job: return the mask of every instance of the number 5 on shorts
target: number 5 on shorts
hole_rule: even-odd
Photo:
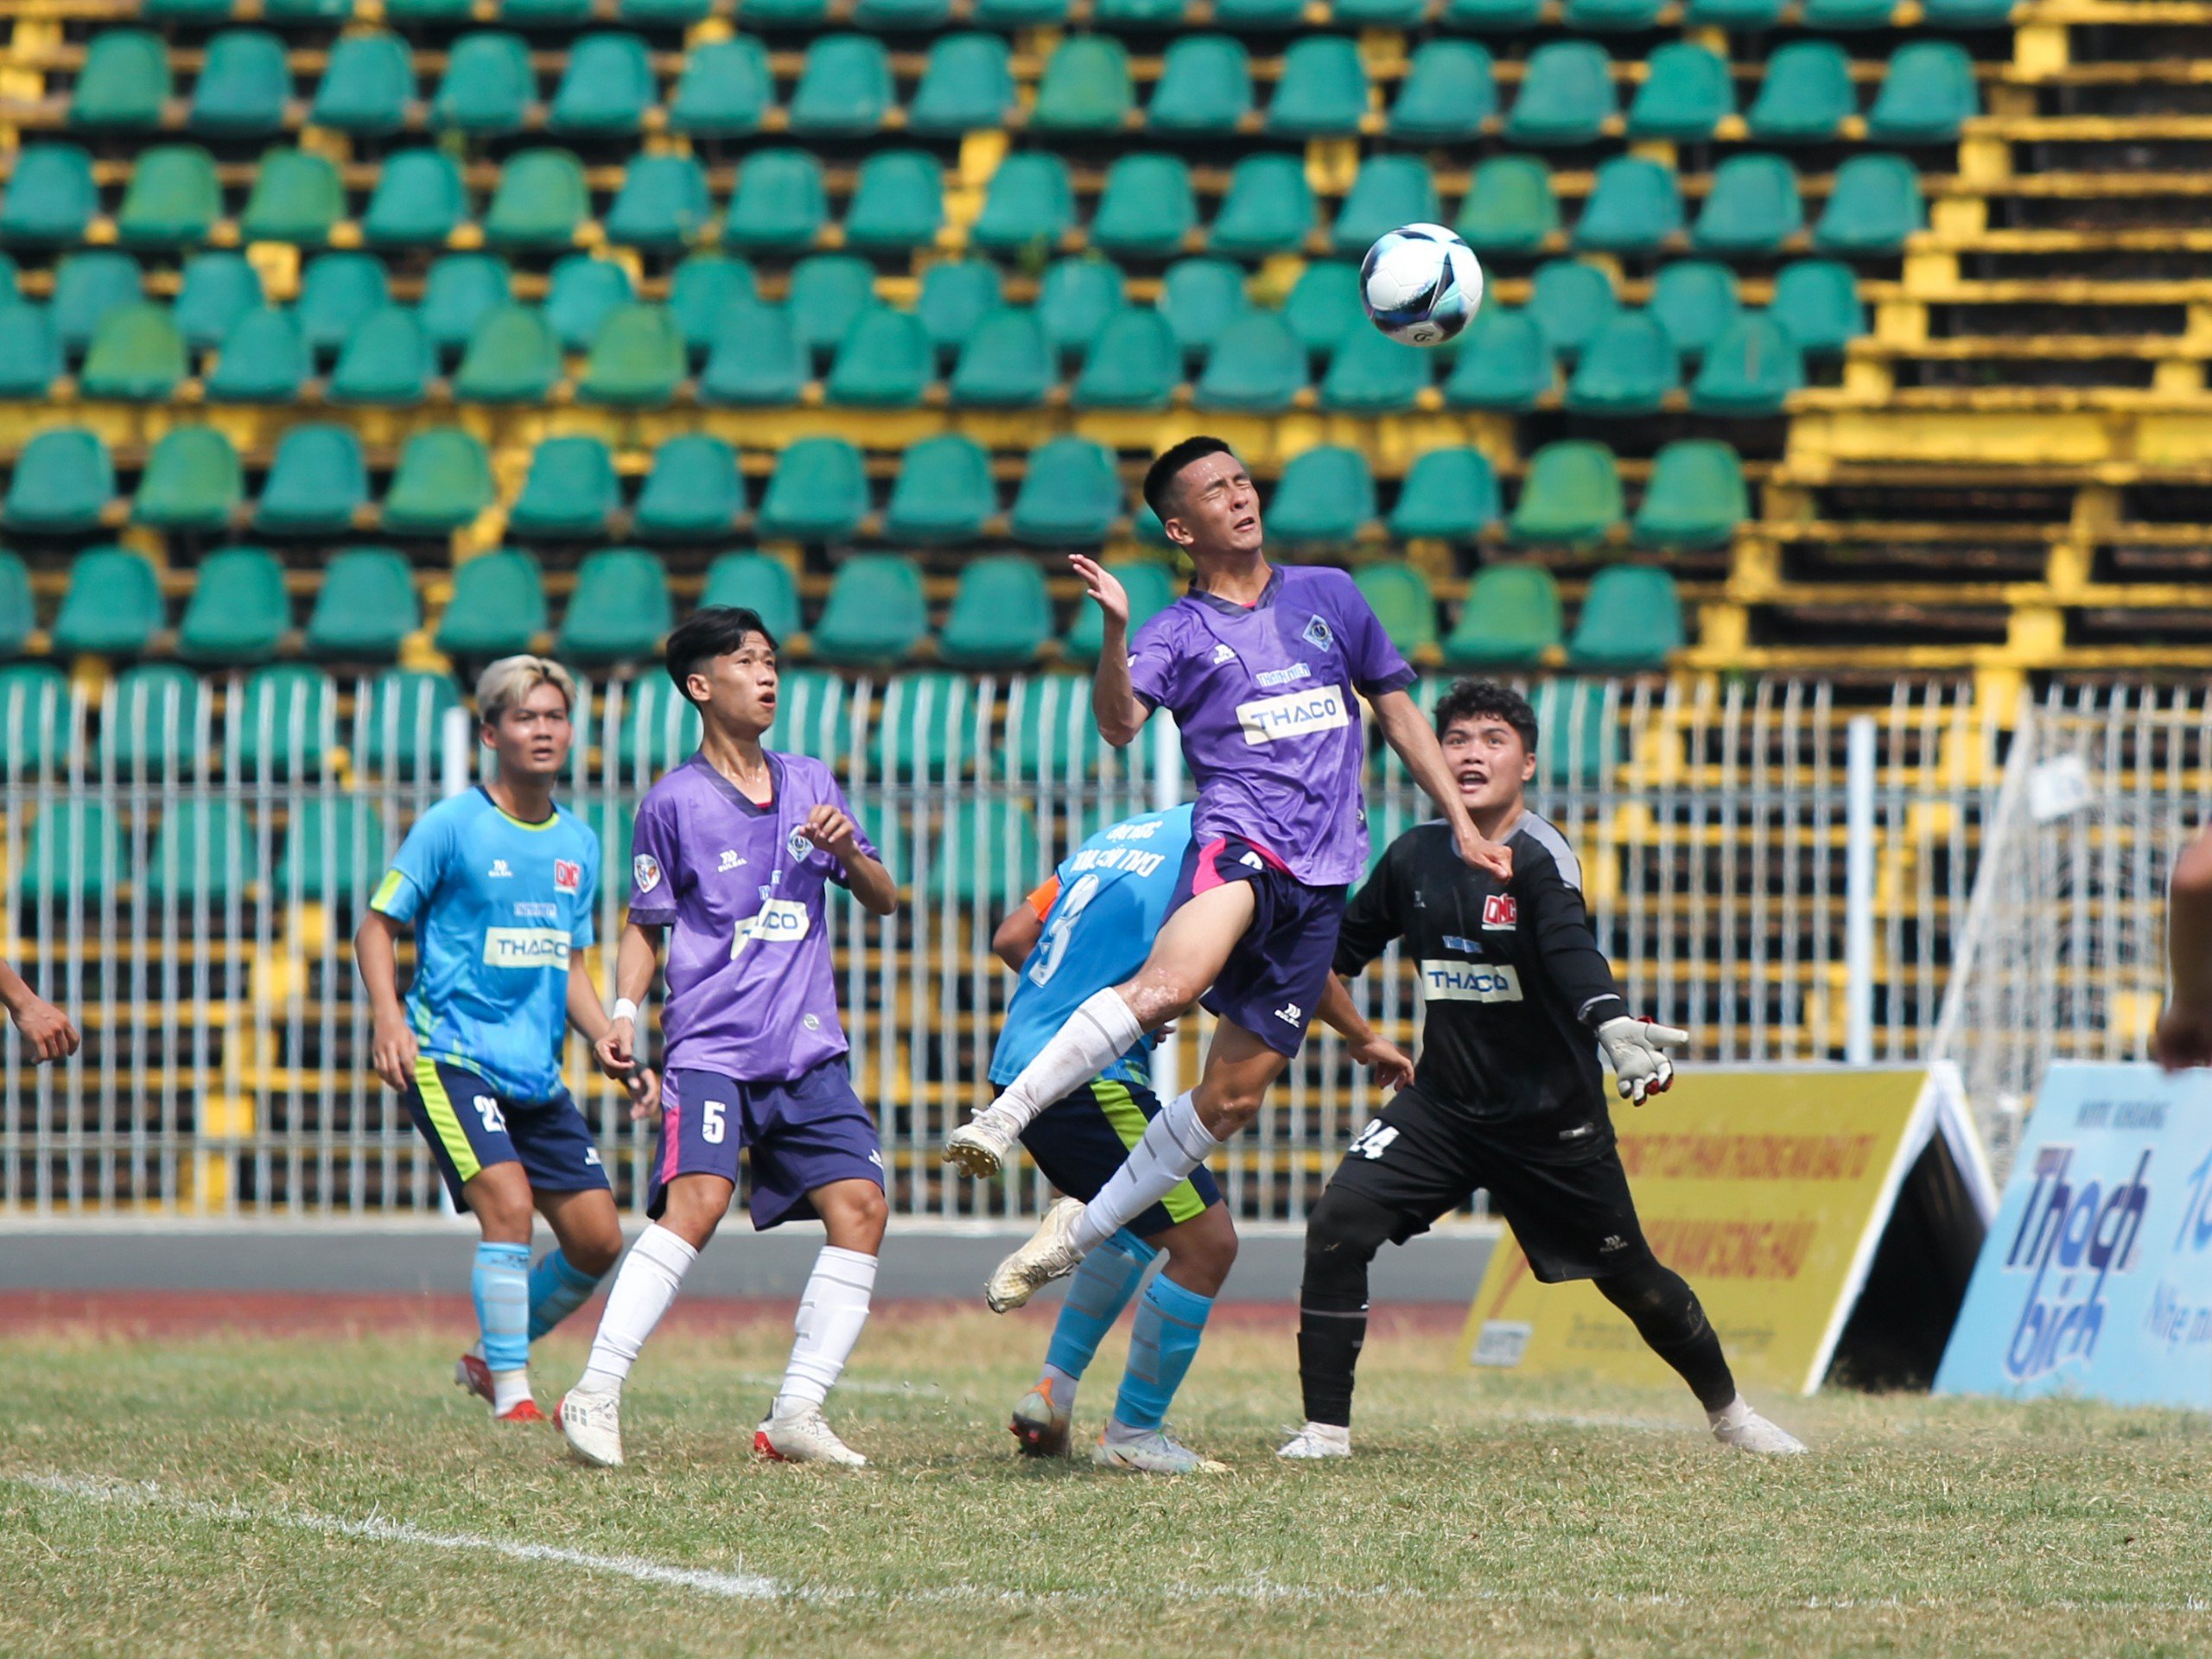
[[[725,1103],[709,1100],[702,1103],[700,1131],[702,1140],[709,1145],[720,1145],[724,1141],[726,1135]]]

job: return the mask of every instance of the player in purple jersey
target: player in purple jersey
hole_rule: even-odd
[[[637,1004],[649,991],[664,931],[668,935],[661,1126],[649,1193],[650,1225],[624,1258],[582,1377],[556,1412],[571,1446],[588,1462],[620,1464],[620,1391],[637,1355],[734,1198],[741,1149],[749,1152],[755,1229],[819,1217],[828,1237],[803,1294],[789,1366],[754,1447],[771,1459],[862,1465],[823,1421],[822,1408],[867,1319],[887,1214],[877,1127],[851,1087],[835,987],[826,899],[833,881],[879,916],[897,909],[897,889],[823,763],[763,747],[778,703],[776,643],[759,616],[747,608],[706,607],[688,619],[668,639],[668,672],[704,719],[701,749],[650,791],[636,817],[629,914],[620,946],[613,1024],[597,1046],[603,1068],[620,1075],[635,1065]]]
[[[1145,479],[1145,498],[1196,569],[1191,590],[1128,639],[1127,594],[1095,560],[1071,559],[1105,619],[1091,701],[1102,734],[1117,747],[1132,743],[1156,708],[1172,714],[1198,791],[1193,835],[1173,910],[1136,976],[1087,1000],[1000,1097],[947,1142],[945,1160],[977,1176],[995,1172],[1033,1118],[1197,999],[1220,1018],[1198,1084],[1154,1117],[1127,1160],[1088,1205],[1067,1197],[1052,1205],[1035,1236],[998,1266],[985,1291],[995,1312],[1020,1306],[1176,1185],[1256,1116],[1267,1090],[1296,1052],[1326,988],[1348,884],[1364,871],[1368,839],[1360,780],[1365,756],[1358,698],[1366,697],[1384,737],[1440,810],[1462,859],[1507,878],[1511,858],[1474,827],[1428,723],[1406,689],[1414,677],[1348,574],[1336,569],[1272,566],[1265,556],[1258,497],[1243,464],[1222,440],[1193,436],[1158,456]]]

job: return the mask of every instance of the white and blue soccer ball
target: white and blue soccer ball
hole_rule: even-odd
[[[1374,244],[1363,260],[1360,275],[1363,303],[1372,323],[1391,339],[1413,346],[1433,346],[1459,335],[1478,312],[1484,291],[1484,274],[1474,251],[1450,229],[1439,225],[1415,223],[1387,232]]]

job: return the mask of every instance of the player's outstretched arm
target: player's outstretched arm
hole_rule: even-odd
[[[372,908],[365,912],[353,939],[357,964],[370,1000],[372,1021],[371,1055],[372,1069],[388,1086],[403,1092],[412,1085],[418,1046],[397,993],[396,937],[403,925]]]
[[[2208,826],[2177,859],[2170,891],[2167,944],[2171,990],[2152,1039],[2152,1055],[2167,1071],[2212,1065],[2212,826]]]
[[[638,1009],[650,991],[657,968],[661,928],[627,919],[618,944],[615,975],[615,1003],[612,1015],[605,1018],[598,1033],[592,1037],[594,1052],[604,1074],[618,1080],[626,1077],[637,1065],[635,1033]]]
[[[1043,932],[1043,921],[1029,902],[1026,900],[1001,920],[995,930],[990,944],[994,952],[1010,970],[1019,973]]]
[[[898,887],[881,861],[861,849],[855,821],[837,807],[825,803],[813,807],[800,831],[816,846],[830,853],[841,865],[849,890],[865,908],[880,917],[893,914],[899,907]]]
[[[1471,865],[1488,870],[1502,882],[1512,879],[1512,857],[1508,848],[1485,839],[1474,825],[1447,767],[1440,745],[1428,721],[1409,695],[1402,690],[1380,693],[1370,700],[1376,720],[1386,740],[1401,757],[1413,778],[1438,805],[1452,831],[1460,857]]]
[[[1122,584],[1100,563],[1083,555],[1071,555],[1070,565],[1084,583],[1088,596],[1100,606],[1103,620],[1103,645],[1094,672],[1092,696],[1094,715],[1102,735],[1113,747],[1124,747],[1132,742],[1148,720],[1151,709],[1133,692],[1128,655],[1128,600]]]
[[[56,1007],[38,996],[9,964],[0,962],[0,1005],[3,1005],[28,1048],[33,1065],[61,1059],[74,1054],[79,1046],[79,1035],[70,1020]]]

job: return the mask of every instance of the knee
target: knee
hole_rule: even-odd
[[[1147,969],[1120,988],[1119,993],[1141,1027],[1149,1032],[1164,1024],[1195,999],[1197,991],[1185,991],[1176,975],[1167,969]]]
[[[1600,1293],[1637,1325],[1692,1328],[1702,1321],[1702,1311],[1688,1283],[1677,1274],[1654,1260],[1624,1273],[1600,1277],[1596,1282]]]
[[[840,1247],[875,1253],[887,1230],[889,1211],[885,1192],[870,1182],[852,1181],[826,1205],[821,1206],[830,1241]]]
[[[483,1237],[488,1243],[527,1244],[531,1239],[536,1213],[526,1180],[490,1179],[493,1173],[488,1170],[470,1182],[465,1194],[469,1207],[478,1220]]]
[[[1306,1260],[1309,1270],[1344,1264],[1369,1262],[1394,1232],[1395,1218],[1383,1208],[1332,1183],[1309,1217],[1306,1237]]]
[[[1265,1097],[1265,1085],[1252,1085],[1239,1080],[1223,1080],[1211,1077],[1203,1079],[1194,1093],[1194,1106],[1201,1123],[1218,1140],[1225,1140],[1248,1128],[1256,1119]]]
[[[1239,1253],[1239,1238],[1224,1205],[1217,1203],[1190,1224],[1173,1229],[1166,1235],[1162,1243],[1171,1262],[1211,1278],[1217,1284],[1226,1278]]]
[[[610,1224],[606,1229],[594,1230],[582,1238],[569,1241],[563,1245],[563,1254],[576,1271],[595,1279],[604,1276],[614,1265],[621,1252],[622,1240],[619,1224]]]
[[[683,1240],[696,1250],[710,1240],[728,1207],[734,1185],[715,1176],[693,1176],[677,1179],[668,1188],[658,1224]]]

